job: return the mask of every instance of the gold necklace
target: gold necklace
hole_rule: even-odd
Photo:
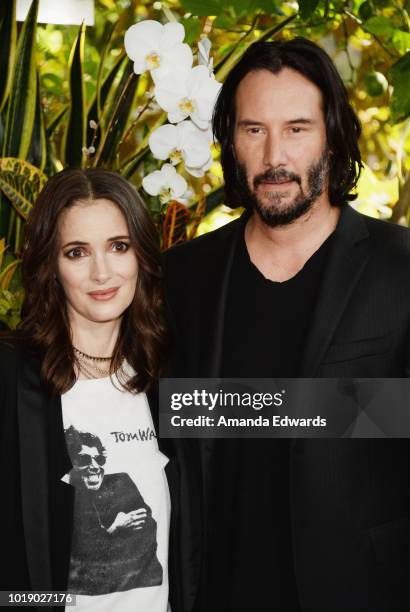
[[[80,356],[89,360],[96,361],[110,361],[112,360],[112,356],[108,357],[104,357],[92,356],[85,353],[81,351],[75,347],[73,347],[75,353]]]
[[[104,358],[91,356],[84,353],[73,347],[75,354],[75,359],[79,370],[83,372],[87,378],[94,379],[103,377],[107,377],[110,373],[110,364],[108,368],[102,368],[94,362],[104,361],[103,362],[109,361],[110,362],[112,358]]]

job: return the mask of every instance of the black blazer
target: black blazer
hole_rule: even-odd
[[[60,397],[49,397],[40,383],[39,362],[23,350],[0,345],[0,464],[2,471],[2,492],[0,506],[0,590],[66,590],[70,555],[74,496],[74,489],[59,479],[73,468],[65,444]],[[192,595],[186,585],[196,583],[201,555],[199,551],[200,539],[190,513],[200,513],[199,494],[187,500],[187,480],[190,484],[189,495],[195,480],[189,473],[195,466],[183,458],[184,448],[158,438],[159,448],[170,459],[165,469],[171,496],[171,520],[169,568],[170,598],[173,611],[188,611]],[[149,392],[148,397],[155,428],[158,433],[157,392]],[[184,506],[184,514],[181,521],[180,506]],[[192,561],[192,550],[195,550],[196,561]]]
[[[410,607],[407,579],[410,569],[410,449],[408,440],[359,439],[321,440],[298,439],[290,443],[290,503],[294,559],[299,598],[303,612],[400,612]],[[363,216],[346,205],[342,210],[320,289],[317,303],[301,362],[300,377],[409,377],[410,370],[410,233],[408,229]],[[168,251],[166,258],[168,308],[175,341],[171,374],[183,377],[220,377],[226,302],[236,243],[249,216],[246,212],[241,218],[215,231]],[[206,546],[206,532],[213,527],[208,514],[209,492],[218,466],[213,463],[214,440],[197,441],[197,452],[200,458],[204,500],[203,545]]]

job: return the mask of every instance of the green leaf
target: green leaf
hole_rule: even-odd
[[[4,107],[10,90],[16,51],[17,37],[17,23],[15,18],[16,6],[16,0],[9,0],[0,4],[0,112]]]
[[[134,74],[133,66],[133,62],[127,60],[124,71],[116,91],[114,98],[104,114],[102,119],[103,133],[101,139],[94,161],[94,165],[102,164],[107,165],[111,164],[117,155],[117,149],[122,140],[125,132],[138,83],[138,76]]]
[[[55,115],[46,129],[46,138],[49,139],[60,124],[67,111],[69,107],[66,105],[63,109],[56,113],[56,115]]]
[[[185,37],[184,41],[188,44],[191,45],[198,41],[201,31],[202,26],[200,20],[192,17],[188,18],[181,19],[181,22],[184,27],[185,31]]]
[[[98,124],[101,112],[100,113],[99,108],[104,108],[107,101],[111,96],[113,85],[120,69],[123,64],[125,54],[121,54],[110,71],[105,78],[102,84],[97,83],[97,94],[94,98],[94,100],[89,109],[87,119],[87,134],[86,141],[88,147],[91,143],[94,136],[94,131],[89,124],[92,119]],[[97,139],[100,134],[100,128],[97,131]]]
[[[196,16],[208,16],[219,15],[222,11],[224,7],[222,0],[181,0],[181,4],[186,11]]]
[[[320,0],[299,0],[298,5],[299,3],[299,9],[302,20],[306,20],[311,17],[311,16],[314,12],[319,4]]]
[[[86,131],[87,127],[86,123],[87,119],[84,80],[84,63],[85,25],[81,24],[77,38],[73,45],[70,56],[69,64],[70,82],[70,91],[71,97],[69,109],[69,115],[64,136],[63,143],[64,159],[66,164],[71,167],[81,167],[82,165],[84,156],[83,149],[86,145]]]
[[[32,135],[32,139],[29,152],[28,151],[27,161],[42,170],[44,169],[46,162],[46,135],[45,130],[43,108],[41,102],[41,94],[38,79],[37,84],[36,109]]]
[[[36,198],[47,180],[46,175],[41,172],[41,170],[22,160],[14,158],[2,158],[0,161],[0,189],[7,197],[16,211],[23,219],[27,219]]]
[[[388,18],[381,16],[375,16],[377,17],[372,17],[363,23],[363,28],[367,31],[377,36],[391,36],[394,30],[394,27],[392,23]]]
[[[37,15],[39,0],[34,0],[22,28],[18,43],[16,61],[8,106],[3,149],[3,156],[17,157],[25,159],[30,146],[35,115],[37,81],[36,66],[35,42]]]
[[[390,68],[389,75],[394,87],[391,105],[391,110],[393,123],[397,123],[404,120],[410,116],[410,89],[409,85],[410,79],[410,52],[408,52]]]
[[[402,55],[403,55],[410,50],[410,33],[402,31],[403,30],[395,29],[392,38],[392,42],[397,51]]]

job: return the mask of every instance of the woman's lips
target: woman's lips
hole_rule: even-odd
[[[119,287],[116,287],[105,290],[99,290],[87,293],[91,298],[96,300],[99,301],[105,301],[110,299],[115,296],[118,291]]]

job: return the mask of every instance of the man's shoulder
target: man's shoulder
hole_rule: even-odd
[[[237,232],[242,222],[240,217],[217,229],[186,242],[171,248],[164,253],[164,261],[166,267],[172,267],[175,265],[182,265],[183,262],[190,263],[197,262],[204,257],[208,258],[211,254],[215,255],[220,249],[224,249],[231,239]]]
[[[410,229],[390,221],[378,219],[362,215],[366,224],[370,238],[378,250],[380,249],[383,254],[393,253],[396,255],[401,254],[405,257],[410,257]]]

